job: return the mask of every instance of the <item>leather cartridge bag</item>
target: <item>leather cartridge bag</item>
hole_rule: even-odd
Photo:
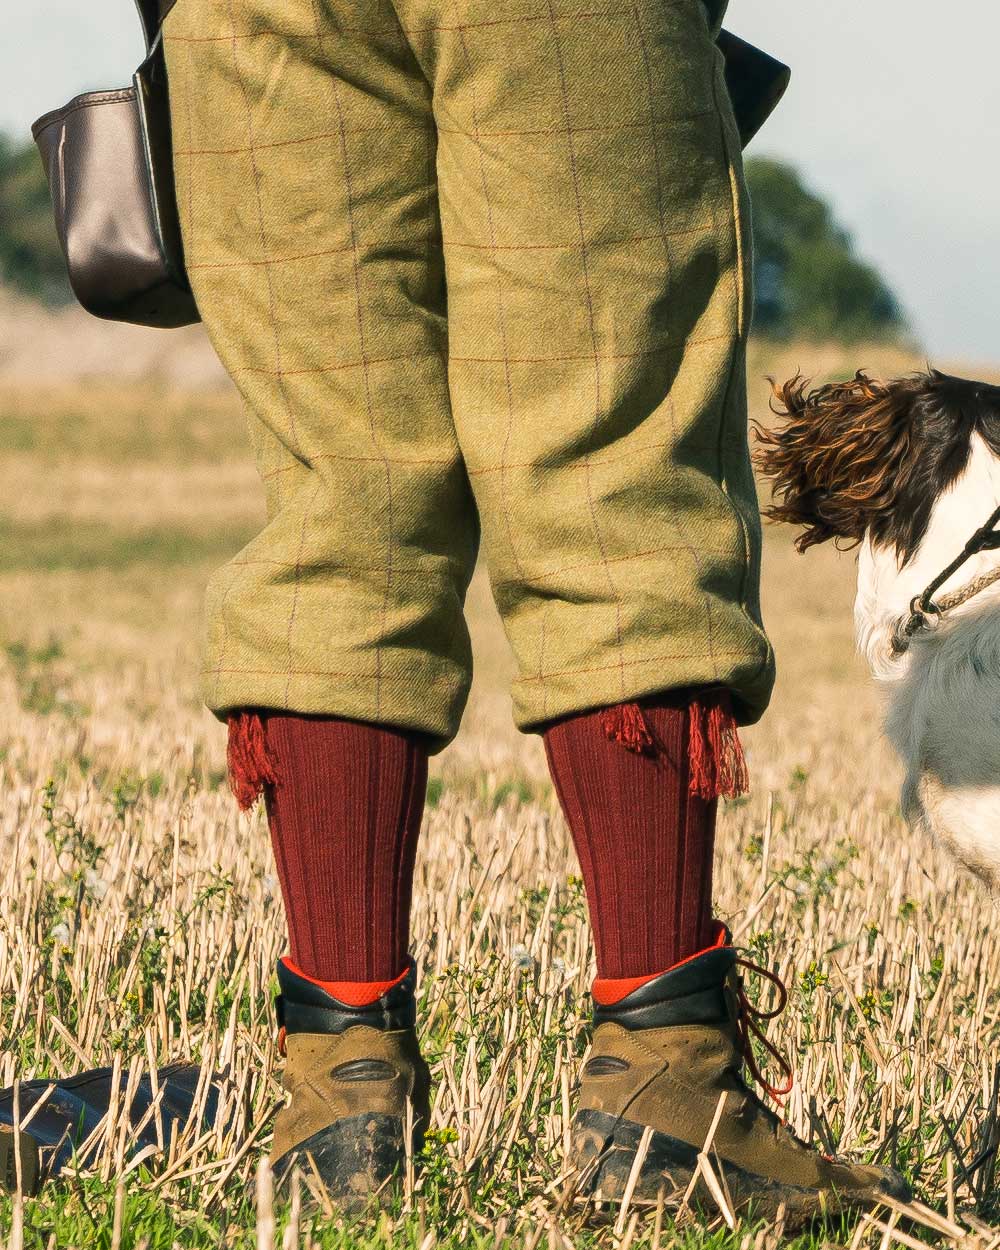
[[[83,94],[37,120],[31,128],[46,169],[58,233],[72,288],[83,307],[99,317],[150,326],[178,327],[200,320],[185,270],[174,186],[166,68],[162,45],[161,24],[176,0],[136,0],[148,52],[129,87]]]

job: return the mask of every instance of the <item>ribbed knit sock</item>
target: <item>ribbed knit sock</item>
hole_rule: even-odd
[[[745,784],[744,767],[727,704],[718,698],[708,708],[696,692],[677,691],[657,698],[569,717],[548,727],[543,735],[550,772],[579,856],[596,948],[599,980],[648,979],[712,944],[717,930],[712,919],[712,883],[716,793],[735,793]],[[727,752],[734,774],[722,777],[722,758]],[[698,780],[702,772],[714,778],[707,786]],[[692,763],[699,775],[692,781]]]
[[[290,966],[309,978],[339,986],[338,996],[357,1005],[374,1000],[404,972],[408,951],[412,876],[426,792],[428,755],[425,738],[402,730],[332,718],[244,713],[230,721],[230,766],[235,789],[244,807],[262,787],[288,923]]]

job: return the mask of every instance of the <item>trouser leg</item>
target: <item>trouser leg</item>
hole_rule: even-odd
[[[570,0],[533,0],[498,11],[483,0],[397,0],[397,9],[433,88],[450,323],[449,381],[456,427],[482,517],[484,545],[494,591],[520,669],[514,690],[515,715],[522,728],[544,727],[552,773],[581,857],[603,977],[651,975],[700,946],[710,913],[714,786],[690,785],[692,769],[706,769],[705,751],[692,752],[685,696],[657,707],[662,691],[712,691],[717,743],[737,744],[721,702],[732,695],[739,720],[753,721],[765,707],[773,679],[772,656],[758,613],[760,520],[747,447],[744,354],[749,304],[749,240],[739,142],[708,15],[700,0],[652,0],[586,9]],[[628,751],[626,704],[647,701],[630,715],[661,741],[657,752]],[[587,712],[615,706],[622,723],[607,736],[605,717]]]
[[[405,957],[413,860],[423,804],[428,750],[442,746],[457,729],[472,670],[462,605],[478,545],[478,519],[454,431],[446,375],[445,294],[430,93],[391,5],[381,0],[208,0],[175,6],[166,29],[178,190],[188,268],[205,326],[243,398],[267,501],[267,526],[210,582],[203,684],[209,706],[232,719],[231,756],[239,796],[249,803],[263,786],[289,925],[292,964],[304,975],[335,984],[357,1002],[397,976]]]
[[[674,688],[717,684],[733,691],[741,720],[755,719],[767,703],[773,659],[758,616],[759,515],[747,448],[744,355],[748,311],[749,240],[739,142],[711,29],[701,0],[649,0],[587,9],[569,0],[530,0],[499,11],[484,0],[396,0],[403,24],[434,90],[440,195],[449,302],[449,381],[456,427],[482,517],[484,545],[494,590],[519,667],[514,696],[517,723],[530,729],[562,715]]]
[[[427,733],[439,747],[456,731],[472,667],[461,607],[478,544],[477,519],[452,421],[446,374],[445,294],[430,91],[387,0],[206,0],[174,7],[166,26],[178,193],[188,267],[198,304],[213,343],[242,394],[267,498],[268,522],[260,534],[210,581],[203,680],[207,702],[218,713],[250,705],[375,722]]]

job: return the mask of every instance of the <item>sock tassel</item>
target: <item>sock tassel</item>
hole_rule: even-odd
[[[639,754],[654,754],[655,743],[641,708],[636,702],[630,702],[611,706],[604,710],[601,717],[601,725],[609,740],[616,741],[629,750]]]
[[[260,715],[254,712],[241,711],[228,716],[228,738],[227,759],[229,782],[233,793],[241,810],[249,810],[261,796],[266,786],[277,784],[278,776],[274,761],[268,751],[263,722]]]
[[[731,698],[726,690],[704,694],[693,700],[690,706],[689,733],[690,793],[707,801],[723,797],[732,799],[748,793],[749,787],[749,773],[732,708]]]

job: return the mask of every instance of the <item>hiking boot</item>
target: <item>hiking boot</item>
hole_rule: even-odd
[[[283,1080],[291,1102],[276,1115],[271,1159],[277,1182],[283,1181],[296,1161],[307,1176],[315,1171],[333,1201],[350,1210],[362,1207],[404,1169],[407,1150],[419,1151],[429,1119],[429,1071],[420,1054],[415,1031],[415,967],[412,962],[405,977],[370,1005],[357,1007],[342,1002],[280,960],[277,967],[281,992],[276,1001],[280,1029],[279,1046],[288,1059]],[[408,1103],[412,1105],[412,1135],[407,1142]]]
[[[735,1211],[773,1219],[783,1204],[790,1227],[820,1215],[872,1204],[887,1196],[906,1202],[911,1196],[903,1179],[891,1169],[840,1161],[816,1152],[796,1137],[743,1080],[744,1064],[774,1097],[789,1091],[791,1071],[766,1040],[757,1021],[779,1015],[788,996],[777,977],[738,958],[722,925],[716,946],[679,964],[608,1006],[595,1004],[595,1031],[591,1053],[583,1069],[578,1109],[573,1121],[571,1162],[579,1171],[578,1189],[583,1194],[612,1201],[622,1200],[645,1129],[652,1129],[633,1195],[635,1203],[658,1203],[661,1191],[668,1209],[679,1205],[693,1178],[721,1099],[725,1097],[708,1158]],[[770,1013],[757,1012],[747,1001],[739,971],[740,965],[762,973],[780,988],[779,1006]],[[766,1085],[752,1056],[751,1035],[758,1038],[779,1061],[789,1081],[781,1091]],[[700,1178],[691,1200],[702,1207],[708,1190]]]

